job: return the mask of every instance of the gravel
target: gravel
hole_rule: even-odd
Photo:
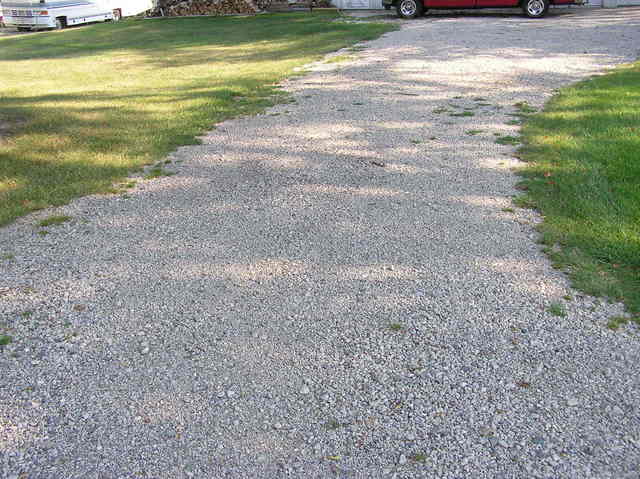
[[[639,353],[637,328],[628,327],[614,333],[605,327],[608,317],[623,313],[623,307],[571,291],[563,273],[553,270],[535,242],[537,215],[528,210],[505,211],[516,192],[514,146],[496,144],[494,134],[517,135],[517,126],[506,124],[522,100],[538,109],[558,87],[633,58],[640,39],[638,8],[555,15],[535,22],[516,16],[443,16],[402,23],[402,29],[373,42],[350,63],[313,65],[310,74],[285,83],[297,103],[280,105],[259,116],[226,122],[204,137],[202,145],[181,148],[171,156],[174,176],[143,182],[127,196],[95,196],[25,218],[0,231],[0,319],[13,340],[0,354],[0,477],[57,478],[397,477],[488,478],[637,478],[640,467]],[[54,213],[74,217],[38,236],[37,220]],[[563,303],[568,315],[560,318],[546,311],[551,303]],[[474,116],[449,116],[468,110]]]

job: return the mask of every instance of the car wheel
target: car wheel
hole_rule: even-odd
[[[540,18],[546,15],[549,9],[549,0],[524,0],[523,8],[526,16],[530,18]]]
[[[422,0],[400,0],[397,4],[397,10],[398,16],[402,18],[409,19],[415,18],[423,15],[424,11]]]

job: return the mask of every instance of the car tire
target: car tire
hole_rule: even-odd
[[[424,15],[424,6],[421,0],[399,0],[396,5],[396,8],[399,18],[412,19]]]
[[[540,18],[544,17],[547,13],[549,9],[549,0],[523,0],[523,9],[526,16],[530,18]]]

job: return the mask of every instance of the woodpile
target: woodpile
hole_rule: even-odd
[[[271,3],[270,0],[260,0],[256,1],[252,0],[160,0],[156,8],[153,13],[159,16],[181,16],[204,15],[248,14],[255,14],[266,6]]]

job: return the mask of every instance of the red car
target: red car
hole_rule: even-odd
[[[532,18],[539,18],[545,16],[548,11],[550,4],[559,5],[574,4],[575,0],[383,0],[383,4],[386,9],[393,7],[397,8],[398,15],[403,18],[413,18],[424,15],[429,9],[445,9],[450,10],[480,8],[522,8],[526,16]]]

